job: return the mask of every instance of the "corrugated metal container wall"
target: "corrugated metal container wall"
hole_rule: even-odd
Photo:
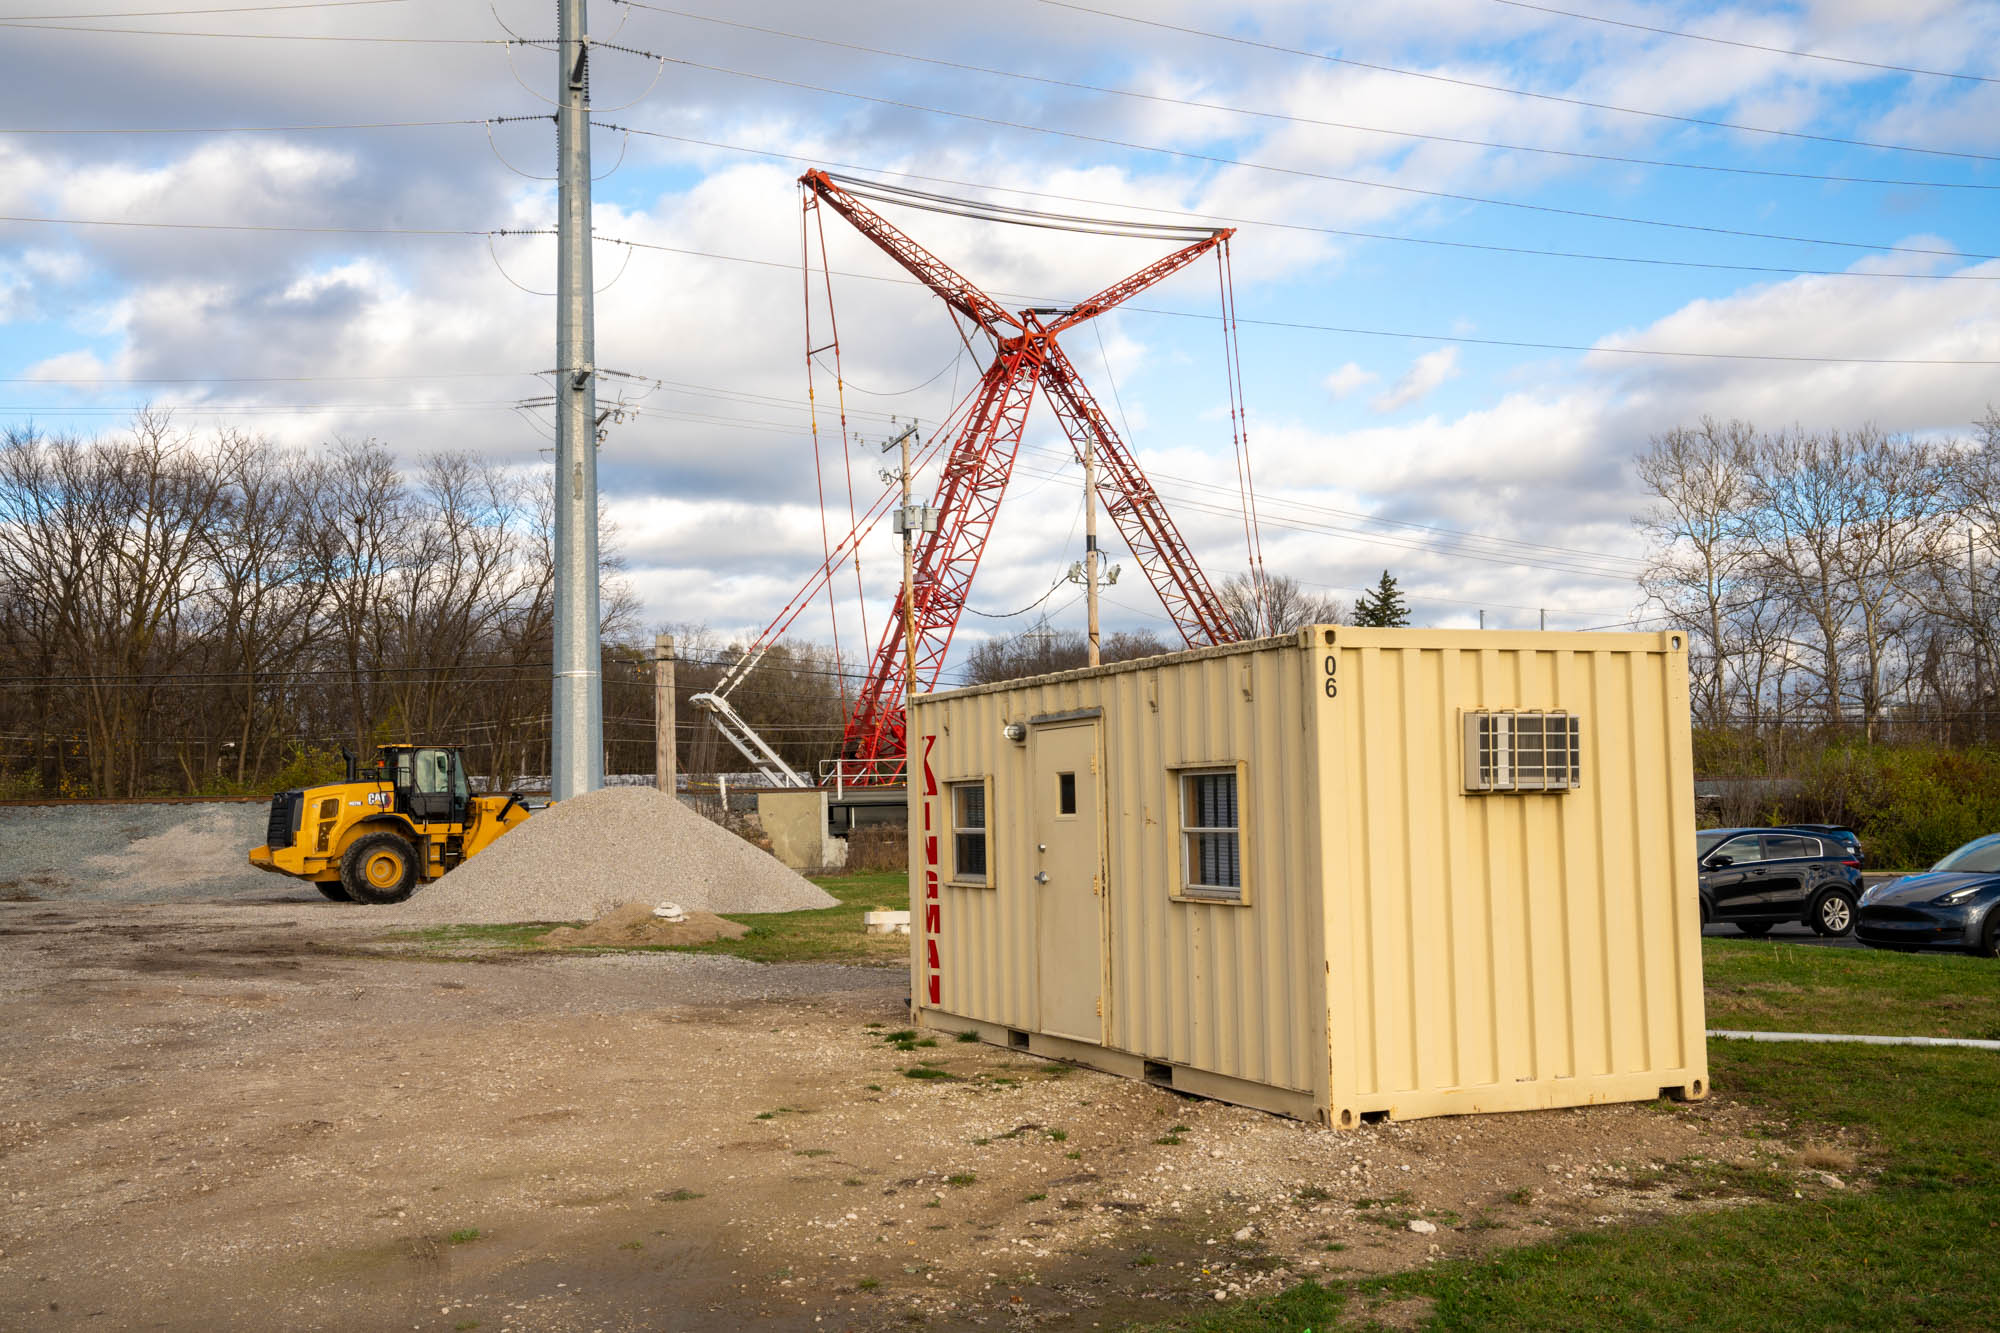
[[[1397,1117],[1643,1098],[1663,1088],[1706,1092],[1685,652],[1679,635],[1460,633],[1315,627],[1291,636],[920,698],[911,703],[913,983],[919,1020],[1337,1126],[1380,1111]],[[1575,736],[1574,790],[1475,792],[1468,766],[1467,713]],[[1230,867],[1195,882],[1189,870],[1210,822],[1225,824]],[[1194,794],[1212,780],[1225,805],[1195,819]]]
[[[1310,708],[1297,639],[1287,637],[1251,647],[1231,646],[1025,683],[968,690],[915,700],[909,734],[919,762],[912,784],[913,805],[922,800],[940,842],[929,853],[923,813],[912,809],[913,898],[921,914],[927,854],[937,857],[938,1010],[989,1024],[1034,1032],[1054,1031],[1038,1010],[1046,959],[1036,917],[1049,891],[1034,881],[1039,856],[1031,801],[1036,733],[1094,721],[1103,796],[1104,967],[1101,1028],[1084,1039],[1129,1054],[1305,1095],[1307,1109],[1324,1096],[1323,967]],[[1175,825],[1176,767],[1244,764],[1248,905],[1194,902],[1169,896],[1179,854]],[[988,887],[964,887],[951,872],[951,791],[956,783],[990,782]],[[920,914],[912,934],[914,974],[922,979],[932,948]],[[1020,742],[1006,739],[1010,722],[1029,732]],[[924,796],[924,759],[936,794]]]
[[[1327,875],[1328,1006],[1333,1120],[1380,1109],[1402,1116],[1623,1100],[1677,1087],[1701,1096],[1706,1087],[1686,655],[1681,635],[1416,632],[1322,629],[1321,647],[1337,642],[1339,696],[1322,709],[1322,831],[1334,854]],[[1560,711],[1580,719],[1581,780],[1574,791],[1467,795],[1462,782],[1465,712]]]

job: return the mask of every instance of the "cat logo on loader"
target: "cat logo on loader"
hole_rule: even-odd
[[[530,815],[520,795],[472,795],[457,748],[391,745],[383,747],[365,776],[349,754],[347,782],[279,793],[272,800],[266,843],[249,851],[249,863],[267,871],[312,880],[328,899],[383,905],[406,900],[419,883],[428,883],[483,850]]]

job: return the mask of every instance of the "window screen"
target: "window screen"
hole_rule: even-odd
[[[1233,899],[1240,898],[1242,888],[1237,774],[1232,770],[1183,773],[1181,777],[1184,888],[1191,895]]]
[[[1580,785],[1580,718],[1563,712],[1473,712],[1465,714],[1464,750],[1465,789],[1469,792],[1567,791]]]
[[[983,782],[966,782],[952,785],[953,837],[953,878],[958,881],[984,883],[988,877],[986,792]]]

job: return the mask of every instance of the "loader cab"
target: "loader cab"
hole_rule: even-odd
[[[471,802],[469,786],[459,750],[445,747],[381,746],[376,766],[378,779],[393,785],[396,808],[419,824],[446,823],[463,824],[467,819]]]

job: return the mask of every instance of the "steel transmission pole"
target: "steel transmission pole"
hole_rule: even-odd
[[[588,81],[587,0],[559,0],[559,235],[556,402],[556,495],[554,569],[554,662],[551,763],[552,797],[558,801],[600,788],[603,780],[602,698],[599,617],[595,385]]]

